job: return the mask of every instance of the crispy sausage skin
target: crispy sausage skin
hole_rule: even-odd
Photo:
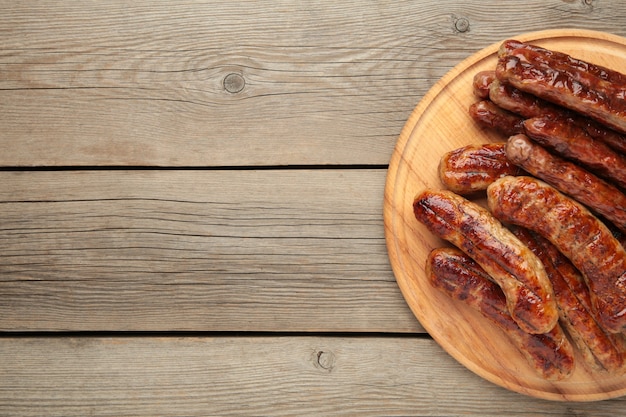
[[[527,229],[516,227],[511,231],[540,258],[549,276],[553,286],[558,307],[561,326],[567,331],[582,355],[585,361],[592,369],[617,373],[623,372],[626,355],[626,350],[623,337],[606,332],[597,322],[594,316],[588,289],[582,277],[578,271],[564,255],[560,253],[556,247],[546,239]]]
[[[502,221],[531,229],[549,240],[581,271],[589,288],[595,314],[603,328],[613,333],[618,333],[626,330],[626,252],[619,242],[611,233],[609,229],[581,204],[542,181],[531,177],[519,176],[517,177],[504,177],[491,184],[487,189],[488,203],[491,212]]]
[[[555,119],[567,126],[570,125],[594,139],[602,141],[612,148],[622,153],[626,153],[626,135],[622,135],[617,132],[598,123],[589,118],[555,105],[539,98],[531,94],[523,92],[513,86],[504,84],[495,79],[490,85],[489,98],[492,103],[505,110],[526,119],[537,117]],[[525,131],[522,125],[520,132]]]
[[[615,151],[603,142],[594,139],[583,129],[573,123],[569,123],[567,119],[561,119],[543,116],[532,118],[524,121],[525,131],[528,137],[568,159],[576,160],[593,172],[613,182],[621,187],[626,189],[626,156]]]
[[[489,94],[489,98],[493,103],[502,108],[515,114],[519,115],[524,118],[529,118],[544,115],[549,115],[560,114],[566,110],[562,108],[528,93],[522,91],[508,84],[503,83],[496,79],[490,85]]]
[[[503,41],[497,54],[500,56],[511,54],[520,49],[525,49],[534,52],[543,57],[557,67],[575,76],[584,77],[593,77],[622,86],[626,85],[626,75],[614,70],[581,60],[561,52],[547,49],[539,46],[523,42],[513,39]]]
[[[500,143],[491,143],[479,145],[468,145],[446,153],[442,157],[439,164],[438,171],[441,182],[446,188],[459,194],[464,195],[486,190],[487,186],[498,178],[508,175],[521,175],[524,171],[508,160],[505,153],[504,142]]]
[[[585,115],[622,133],[626,133],[626,86],[616,82],[600,78],[590,70],[593,66],[580,60],[578,66],[562,64],[561,60],[536,48],[519,47],[517,48],[501,48],[504,52],[500,54],[496,67],[496,75],[499,80],[531,94]]]
[[[480,264],[502,289],[506,295],[508,308],[512,316],[523,329],[530,333],[545,333],[550,331],[558,320],[558,313],[551,284],[539,259],[486,209],[448,190],[433,190],[427,189],[416,195],[413,204],[415,218],[425,225],[432,233],[452,243]]]
[[[451,298],[465,303],[479,312],[498,327],[503,330],[516,347],[521,351],[529,363],[539,375],[548,380],[563,380],[570,376],[575,366],[573,348],[566,337],[560,326],[556,325],[551,331],[545,334],[531,334],[522,330],[510,314],[507,308],[506,298],[500,287],[492,281],[487,273],[478,264],[465,254],[456,248],[439,248],[433,250],[428,257],[426,265],[426,273],[432,285],[445,293]]]
[[[496,131],[505,137],[507,137],[524,131],[523,118],[499,107],[489,100],[481,100],[470,105],[469,109],[469,113],[472,119],[479,125]]]
[[[496,78],[495,70],[486,70],[477,72],[473,78],[473,91],[475,96],[481,99],[485,99],[489,97],[489,93],[490,85]]]
[[[505,152],[508,160],[522,168],[529,173],[553,186],[562,192],[582,203],[611,222],[622,231],[626,233],[626,194],[616,187],[575,164],[550,153],[540,145],[532,141],[524,134],[511,136],[506,143]]]

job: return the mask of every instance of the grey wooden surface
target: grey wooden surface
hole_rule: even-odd
[[[471,415],[614,416],[625,410],[624,398],[595,403],[561,403],[532,399],[495,386],[466,370],[431,340],[409,310],[398,289],[387,258],[382,219],[382,200],[387,164],[400,130],[418,101],[436,81],[462,59],[491,44],[524,32],[565,27],[591,29],[626,36],[626,9],[618,0],[468,1],[249,2],[1,1],[0,26],[0,403],[0,416],[83,415]]]

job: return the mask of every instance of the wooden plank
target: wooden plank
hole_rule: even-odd
[[[517,4],[503,3],[494,8],[490,1],[459,2],[455,0],[375,2],[325,0],[312,6],[293,0],[255,4],[243,1],[184,2],[152,1],[61,2],[57,1],[21,2],[2,0],[0,70],[0,166],[73,166],[96,165],[217,166],[305,164],[387,164],[399,132],[416,104],[433,83],[462,59],[492,43],[524,31],[540,30],[563,26],[607,31],[626,36],[626,24],[615,3],[550,0],[527,1],[521,14]]]
[[[382,220],[382,199],[386,170],[333,170],[195,171],[150,170],[144,171],[114,171],[0,172],[0,330],[113,330],[161,331],[174,330],[231,331],[358,331],[413,332],[422,330],[403,300],[388,262]]]
[[[581,415],[612,417],[621,413],[626,405],[626,398],[590,403],[552,402],[530,398],[493,385],[467,370],[442,351],[432,340],[419,338],[253,337],[109,338],[72,337],[68,338],[0,338],[0,409],[4,415],[16,416],[97,416],[259,415],[288,416],[319,415],[350,416],[409,415],[450,416],[454,415],[499,416],[534,415],[548,416]]]

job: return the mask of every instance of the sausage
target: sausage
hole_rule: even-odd
[[[441,182],[448,189],[462,195],[474,193],[478,191],[484,191],[490,183],[503,176],[510,175],[520,175],[524,172],[517,166],[509,161],[505,156],[504,142],[478,145],[468,145],[446,153],[442,157],[439,164],[438,171]]]
[[[505,147],[506,158],[511,162],[518,165],[529,173],[553,186],[557,189],[582,203],[611,222],[621,231],[626,232],[626,195],[618,188],[575,164],[550,153],[546,149],[530,140],[524,135],[520,134],[509,137]]]
[[[490,185],[487,190],[488,206],[494,216],[502,221],[531,229],[551,241],[576,267],[582,274],[589,289],[594,311],[602,327],[615,334],[626,330],[626,252],[619,242],[605,225],[581,204],[561,193],[553,187],[538,179],[524,176],[512,177],[502,177]]]
[[[626,154],[626,135],[622,135],[615,131],[607,128],[603,125],[599,124],[588,118],[582,117],[577,117],[575,114],[566,119],[566,123],[575,124],[586,132],[592,138],[602,141],[615,150],[623,154]]]
[[[594,139],[576,125],[566,121],[542,116],[525,120],[524,125],[527,136],[550,149],[567,158],[577,161],[595,173],[614,182],[622,188],[626,188],[626,156],[619,154],[602,142]]]
[[[594,370],[613,372],[622,372],[626,357],[626,350],[623,337],[608,333],[597,323],[592,310],[589,292],[580,274],[567,258],[553,245],[546,239],[524,228],[513,228],[513,233],[537,255],[544,265],[553,286],[559,313],[561,326],[567,331],[582,355],[586,363]]]
[[[494,104],[503,109],[527,119],[537,117],[544,117],[557,119],[568,125],[574,125],[592,138],[602,141],[615,150],[622,153],[626,153],[626,136],[622,135],[611,129],[588,118],[559,106],[554,105],[531,94],[522,91],[510,85],[504,84],[495,79],[490,85],[489,98]]]
[[[505,110],[488,100],[481,100],[470,105],[469,109],[469,113],[473,120],[482,126],[495,130],[505,137],[507,137],[524,131],[523,123],[524,119],[512,113]]]
[[[521,47],[500,55],[496,67],[496,75],[499,80],[512,85],[521,90],[585,115],[618,131],[622,134],[626,133],[626,86],[603,79],[594,75],[583,69],[585,65],[580,65],[576,67],[561,65],[560,60],[548,55],[544,55],[532,49]],[[585,66],[589,68],[590,64]]]
[[[432,285],[445,293],[451,298],[465,303],[488,319],[503,331],[513,343],[522,353],[536,372],[544,378],[550,380],[563,380],[569,377],[575,368],[575,364],[573,348],[560,326],[556,325],[551,331],[545,334],[530,334],[521,329],[509,313],[504,294],[499,286],[492,282],[488,274],[472,259],[457,249],[453,248],[437,248],[430,252],[426,265],[426,273]]]
[[[525,118],[529,118],[544,115],[548,115],[559,114],[567,110],[553,104],[528,93],[522,91],[510,85],[503,83],[496,79],[490,84],[489,95],[489,99],[498,106],[506,110]]]
[[[415,218],[425,225],[435,235],[452,243],[471,257],[492,277],[505,293],[509,311],[521,328],[530,333],[547,333],[554,327],[558,319],[558,313],[551,285],[540,260],[490,213],[487,209],[448,190],[434,190],[426,189],[416,195],[413,204]]]
[[[489,97],[489,92],[490,84],[496,79],[495,70],[486,70],[484,71],[480,71],[474,75],[473,80],[473,91],[475,96],[481,99],[485,99]]]
[[[573,74],[577,74],[583,76],[586,74],[618,85],[626,85],[626,75],[614,70],[581,60],[561,52],[552,50],[535,45],[518,41],[514,39],[509,39],[502,42],[497,55],[502,56],[514,53],[515,50],[522,49],[527,49],[543,56],[559,68],[566,70]]]

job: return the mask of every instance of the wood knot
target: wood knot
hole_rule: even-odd
[[[317,354],[317,359],[316,366],[329,372],[333,370],[335,366],[336,358],[334,354],[330,351],[318,350],[316,356]]]
[[[245,80],[242,75],[235,73],[230,73],[224,78],[223,82],[223,86],[226,91],[233,94],[241,92],[245,86]]]
[[[457,32],[464,33],[468,31],[470,27],[470,23],[468,19],[463,17],[461,17],[454,20],[454,28]]]

